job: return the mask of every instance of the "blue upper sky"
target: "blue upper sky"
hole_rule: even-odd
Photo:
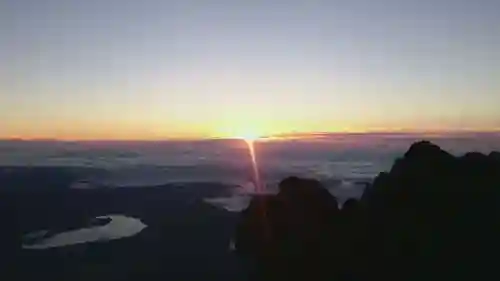
[[[428,0],[341,0],[272,0],[187,0],[179,1],[141,0],[2,0],[0,4],[0,126],[0,137],[121,138],[147,138],[190,137],[318,131],[425,130],[491,130],[500,128],[500,0]]]

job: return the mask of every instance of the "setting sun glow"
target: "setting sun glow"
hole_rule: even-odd
[[[238,139],[242,139],[246,141],[247,142],[252,142],[259,139],[260,137],[259,135],[251,133],[246,133],[248,134],[243,134],[236,137]]]

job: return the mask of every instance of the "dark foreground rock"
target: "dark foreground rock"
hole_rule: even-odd
[[[360,201],[348,200],[342,209],[338,210],[335,198],[326,191],[319,182],[311,179],[287,178],[280,183],[280,190],[277,195],[255,197],[248,208],[242,212],[236,232],[236,249],[248,264],[254,266],[255,280],[274,280],[290,278],[297,280],[423,280],[431,278],[453,278],[496,279],[500,276],[495,264],[499,255],[500,223],[500,159],[498,151],[487,155],[479,153],[468,153],[460,157],[455,157],[430,142],[422,141],[412,145],[402,158],[397,160],[389,172],[380,174],[365,191]]]

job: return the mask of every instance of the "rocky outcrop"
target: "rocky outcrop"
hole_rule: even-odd
[[[335,214],[339,212],[337,200],[316,180],[291,177],[282,181],[279,185],[279,193],[275,195],[260,196],[253,198],[248,208],[242,212],[242,218],[236,232],[236,247],[238,252],[256,264],[259,271],[258,280],[266,277],[270,279],[297,278],[299,274],[304,277],[311,273],[327,267],[319,264],[330,262],[336,258],[334,248],[335,236],[340,234],[334,230],[337,225]],[[298,270],[288,270],[294,268]]]
[[[316,180],[291,177],[281,181],[278,195],[254,198],[248,208],[241,215],[241,220],[236,232],[236,247],[240,254],[253,262],[260,273],[258,278],[274,280],[278,278],[311,279],[366,280],[383,279],[413,280],[440,277],[447,279],[468,276],[476,278],[498,276],[494,264],[500,248],[497,241],[500,233],[500,153],[494,151],[488,155],[475,152],[456,157],[426,140],[412,145],[402,158],[396,160],[390,171],[381,173],[365,191],[360,201],[348,200],[342,210],[337,209],[337,200]]]

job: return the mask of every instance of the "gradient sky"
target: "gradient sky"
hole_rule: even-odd
[[[92,139],[150,139],[321,131],[448,130],[500,130],[500,1],[490,0],[364,0],[268,0],[167,0],[1,0],[0,8],[0,137]]]

